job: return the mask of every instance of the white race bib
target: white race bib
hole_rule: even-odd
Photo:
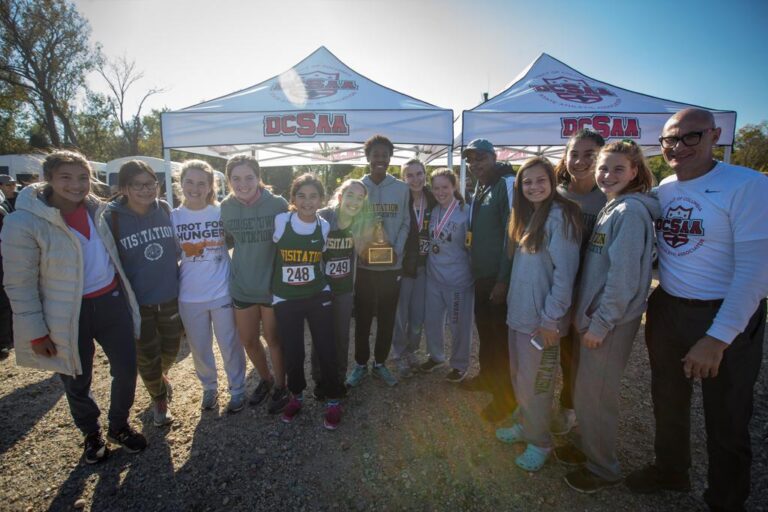
[[[351,261],[349,257],[345,259],[335,260],[328,261],[326,265],[326,275],[332,278],[341,278],[346,276],[350,274],[351,268]]]
[[[431,244],[429,239],[420,238],[419,241],[419,254],[423,256],[428,254],[430,249]]]
[[[297,265],[295,266],[282,266],[282,282],[289,285],[299,285],[308,283],[315,280],[314,265]]]

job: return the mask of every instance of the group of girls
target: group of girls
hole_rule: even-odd
[[[85,436],[85,461],[97,462],[108,454],[98,423],[99,411],[90,394],[94,338],[102,345],[110,363],[113,379],[107,438],[133,452],[144,448],[147,441],[127,424],[138,371],[152,400],[154,424],[162,426],[172,422],[170,369],[177,355],[183,321],[202,391],[202,409],[215,408],[219,396],[212,345],[213,331],[220,346],[230,393],[229,412],[269,400],[268,411],[289,424],[302,409],[305,386],[304,319],[308,322],[312,340],[312,371],[316,398],[326,401],[324,427],[335,430],[341,419],[357,259],[363,254],[361,238],[368,228],[363,214],[369,189],[363,180],[346,179],[324,208],[325,192],[322,182],[308,173],[293,180],[289,202],[265,188],[256,159],[240,155],[229,160],[225,170],[232,192],[220,205],[215,202],[214,170],[205,161],[185,161],[181,173],[182,205],[174,210],[157,198],[157,175],[141,161],[127,162],[119,172],[119,194],[106,205],[89,194],[90,166],[81,154],[63,151],[50,154],[44,165],[45,182],[27,187],[16,202],[19,213],[8,217],[2,235],[7,291],[13,305],[18,336],[32,343],[16,345],[19,363],[54,370],[61,375],[75,423]],[[507,301],[511,374],[519,404],[512,426],[496,430],[503,442],[527,444],[515,464],[528,471],[540,470],[553,448],[550,432],[551,408],[560,347],[568,344],[579,357],[563,357],[569,372],[563,386],[573,383],[573,407],[579,426],[575,444],[558,448],[555,454],[562,463],[579,465],[565,480],[574,488],[588,492],[619,482],[620,472],[615,454],[619,382],[639,325],[651,279],[652,221],[660,214],[657,202],[648,195],[653,179],[639,147],[629,140],[604,144],[593,132],[581,132],[570,140],[558,175],[548,159],[532,158],[518,170],[508,231],[508,255],[513,261]],[[405,246],[393,351],[400,377],[445,366],[444,327],[447,322],[454,341],[447,380],[459,383],[469,368],[474,293],[467,239],[468,213],[452,170],[436,170],[427,182],[425,165],[414,159],[402,167],[409,190],[410,231]],[[248,400],[245,396],[246,355],[261,379]],[[426,331],[428,358],[422,363],[415,359],[422,328]]]
[[[640,148],[632,141],[605,142],[593,132],[581,132],[570,140],[560,167],[569,174],[559,185],[554,166],[544,158],[532,158],[523,164],[517,174],[509,226],[509,253],[513,260],[507,301],[511,376],[519,405],[511,426],[497,429],[496,438],[506,443],[525,443],[525,449],[515,460],[516,465],[529,472],[541,469],[554,448],[550,432],[553,393],[561,347],[571,342],[580,356],[563,362],[574,377],[564,376],[564,389],[573,377],[573,401],[578,424],[572,443],[554,449],[555,458],[573,469],[564,479],[575,490],[590,493],[622,482],[615,450],[620,382],[643,313],[651,280],[654,219],[661,215],[657,199],[648,194],[654,181]]]

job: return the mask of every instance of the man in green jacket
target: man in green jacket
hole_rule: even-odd
[[[482,412],[482,417],[489,422],[500,421],[512,413],[516,406],[509,368],[508,336],[506,322],[506,297],[510,274],[511,263],[506,251],[505,237],[510,211],[514,179],[510,167],[496,162],[495,147],[486,139],[475,139],[468,145],[462,154],[477,182],[470,210],[470,222],[471,234],[467,237],[471,245],[471,261],[473,274],[475,278],[475,319],[480,341],[479,351],[480,373],[473,379],[464,382],[461,388],[471,391],[484,391],[492,393],[494,399]]]

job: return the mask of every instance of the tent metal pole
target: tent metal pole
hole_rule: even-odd
[[[464,197],[466,194],[466,162],[462,155],[460,157],[460,191]],[[451,151],[448,156],[449,166],[452,161],[452,147]]]
[[[166,192],[166,199],[169,205],[173,208],[174,206],[173,198],[172,181],[171,170],[170,149],[164,149],[163,153],[164,157],[165,182]]]
[[[731,147],[730,145],[725,147],[724,154],[724,162],[726,163],[730,163],[731,159],[732,149],[732,145]]]

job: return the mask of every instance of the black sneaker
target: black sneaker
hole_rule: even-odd
[[[270,392],[273,386],[273,381],[267,380],[261,380],[260,382],[251,395],[248,402],[252,405],[258,405],[263,402]]]
[[[117,444],[123,447],[123,449],[129,453],[137,453],[143,450],[147,447],[147,443],[146,439],[142,434],[137,432],[129,426],[127,426],[119,431],[114,431],[110,428],[107,433],[107,440],[114,444]]]
[[[454,368],[449,372],[445,378],[448,382],[455,383],[459,383],[463,381],[466,377],[466,373]]]
[[[268,407],[268,414],[276,414],[282,412],[285,407],[288,403],[290,399],[290,394],[286,387],[278,388],[280,387],[275,387]]]
[[[94,464],[104,460],[109,456],[109,451],[103,438],[100,430],[97,431],[85,436],[84,441],[84,461],[88,464]]]
[[[419,371],[426,373],[430,373],[446,364],[443,362],[436,362],[430,358],[419,366]]]
[[[0,360],[4,360],[8,358],[10,355],[10,348],[8,347],[4,347],[0,348]]]
[[[602,489],[613,487],[620,485],[622,481],[620,478],[616,480],[606,480],[583,467],[567,474],[564,478],[567,485],[578,492],[588,494],[592,494]]]
[[[656,493],[665,490],[680,492],[687,492],[691,490],[690,480],[687,474],[683,475],[670,475],[662,473],[656,465],[649,465],[628,475],[625,480],[625,484],[633,493],[644,494]]]
[[[571,444],[567,444],[556,448],[553,451],[554,456],[557,461],[564,466],[569,467],[577,467],[586,463],[587,461],[586,457],[583,452]]]

